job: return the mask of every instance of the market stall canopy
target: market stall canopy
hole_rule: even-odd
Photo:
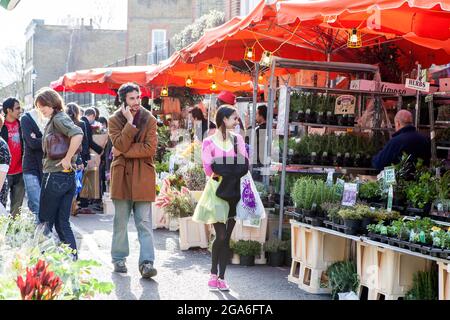
[[[254,87],[251,85],[252,79],[248,74],[243,73],[219,58],[212,59],[195,64],[185,63],[182,58],[179,52],[176,52],[168,59],[162,62],[158,67],[147,73],[147,85],[153,87],[167,87],[171,86],[180,87],[187,86],[199,92],[204,92],[209,90],[209,93],[222,90],[234,91],[250,91]],[[217,85],[215,90],[210,90],[211,86],[213,82]],[[208,71],[212,66],[212,70]]]
[[[272,55],[285,58],[318,61],[326,60],[360,62],[362,52],[348,46],[349,35],[348,31],[371,19],[378,24],[376,29],[367,30],[363,29],[357,31],[362,33],[362,47],[369,47],[384,43],[395,42],[401,53],[414,62],[418,61],[424,66],[447,63],[449,59],[449,12],[440,8],[438,2],[424,2],[424,8],[434,9],[410,8],[405,1],[363,1],[311,0],[307,1],[274,1],[269,4],[262,0],[246,18],[236,18],[218,27],[209,30],[196,42],[180,51],[185,62],[194,63],[221,56],[224,61],[243,60],[247,49],[251,47],[254,61],[259,61],[264,51],[269,51]],[[381,8],[386,10],[378,10],[381,19],[376,19],[367,13],[367,9],[378,3],[384,4]],[[330,17],[322,15],[321,10],[330,8],[329,12],[342,15]],[[344,9],[348,6],[354,10],[364,10],[358,13],[349,13]],[[401,2],[400,8],[387,10],[389,6]],[[300,10],[290,10],[299,5]],[[416,1],[408,1],[413,4],[420,3]],[[429,23],[436,20],[436,24]]]
[[[8,10],[12,10],[17,6],[20,1],[21,0],[0,0],[0,6]]]
[[[294,0],[292,1],[278,1],[277,6],[277,24],[285,26],[299,23],[307,26],[314,24],[324,30],[340,32],[348,38],[348,32],[354,29],[361,35],[362,46],[368,46],[375,45],[381,42],[395,42],[401,47],[407,47],[403,40],[421,46],[423,51],[428,49],[428,54],[434,54],[438,60],[446,55],[448,63],[450,56],[450,1],[446,0],[438,1],[408,0],[326,0],[314,1]]]
[[[115,91],[123,84],[127,82],[135,82],[140,86],[143,93],[149,91],[145,89],[146,81],[146,73],[156,68],[156,64],[149,66],[133,66],[109,68],[98,68],[71,72],[66,74],[50,84],[51,87],[58,91],[66,91],[82,93],[83,92],[89,92],[97,94],[105,94],[116,95]]]
[[[318,60],[323,60],[327,57],[321,52],[314,51],[314,47],[304,42],[300,43],[282,28],[274,28],[274,24],[277,14],[275,4],[267,4],[262,0],[249,15],[243,18],[235,18],[224,24],[215,28],[207,30],[203,36],[196,42],[185,48],[180,52],[183,58],[186,62],[193,63],[209,59],[215,57],[223,57],[223,60],[228,61],[243,60],[246,48],[253,48],[253,60],[259,60],[265,50],[269,51],[279,56],[295,59]]]

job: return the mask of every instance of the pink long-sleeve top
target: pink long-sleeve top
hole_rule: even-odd
[[[224,145],[213,135],[205,139],[204,139],[202,146],[202,159],[204,171],[207,176],[212,176],[213,171],[211,166],[214,158],[221,157],[236,157],[233,142],[228,142]],[[246,150],[245,143],[241,135],[235,135],[237,138],[237,147],[238,153],[244,156],[248,159],[248,155]]]

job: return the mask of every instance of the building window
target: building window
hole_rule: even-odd
[[[240,3],[240,16],[247,16],[256,6],[259,2],[261,0],[241,0]]]
[[[166,30],[162,29],[153,29],[152,32],[152,42],[151,40],[152,45],[151,50],[153,54],[156,64],[160,61],[168,58],[168,44],[166,38]]]

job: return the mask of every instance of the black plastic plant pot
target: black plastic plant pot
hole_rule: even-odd
[[[328,125],[336,125],[336,117],[330,112],[328,112],[326,116],[326,121]]]
[[[299,113],[298,111],[297,117],[297,121],[301,122],[305,122],[305,113],[304,111],[300,111]]]
[[[372,166],[372,157],[369,155],[365,155],[363,163],[363,167],[367,168],[371,168]]]
[[[292,162],[293,164],[297,164],[301,163],[301,159],[299,154],[294,154],[292,157]]]
[[[240,265],[243,266],[254,266],[255,264],[255,256],[248,256],[240,255]]]
[[[353,165],[353,161],[351,157],[347,154],[346,154],[343,159],[343,166],[346,167],[351,167]]]
[[[367,228],[368,225],[372,224],[373,220],[373,219],[369,217],[366,217],[361,220],[361,228],[360,230],[362,234],[367,234],[368,231]]]
[[[307,123],[316,123],[316,121],[317,117],[315,112],[309,112],[311,113],[306,113],[305,115],[305,119]]]
[[[322,165],[327,166],[331,164],[330,157],[328,154],[329,153],[323,153],[321,156],[321,160],[320,160]]]
[[[347,234],[352,235],[356,235],[360,229],[361,225],[361,220],[348,219],[344,219],[344,226],[346,227],[345,232]]]
[[[286,251],[284,253],[284,265],[287,266],[291,266],[292,264],[292,258],[290,252]]]
[[[415,252],[420,252],[421,248],[421,245],[420,244],[412,243],[411,242],[407,245],[409,246],[409,250]]]
[[[344,226],[351,228],[356,229],[358,230],[361,226],[361,220],[353,219],[345,219],[344,217]]]
[[[431,250],[432,250],[431,246],[427,245],[422,245],[420,249],[421,254],[427,255],[431,255]]]
[[[363,159],[360,154],[356,154],[353,162],[353,166],[356,167],[363,167]]]
[[[294,111],[294,113],[290,113],[289,118],[289,122],[295,122],[297,120],[298,116]]]
[[[338,216],[334,216],[332,219],[332,222],[336,224],[342,224],[339,222],[341,222],[339,217]]]
[[[303,212],[303,216],[308,217],[313,217],[314,215],[313,211],[311,210],[304,209],[302,210]]]
[[[285,252],[283,251],[279,251],[277,252],[270,252],[269,255],[269,265],[273,267],[279,267],[283,265],[285,259],[284,256]]]
[[[340,154],[339,154],[333,157],[333,165],[336,166],[342,166],[343,164],[343,160],[344,160],[342,155]]]
[[[313,165],[317,165],[318,163],[318,158],[316,153],[311,153],[310,156],[310,164]]]
[[[317,115],[317,123],[320,124],[326,124],[327,120],[326,116],[323,112],[319,112]]]
[[[347,126],[353,127],[354,125],[355,120],[355,116],[353,115],[348,115],[347,120]]]
[[[319,217],[312,217],[311,220],[311,225],[315,227],[322,227],[323,225],[323,219]]]
[[[339,126],[345,126],[347,121],[346,121],[347,119],[345,118],[344,120],[344,116],[342,115],[336,115],[336,124]]]

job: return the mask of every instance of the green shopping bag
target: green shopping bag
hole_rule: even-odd
[[[220,182],[210,178],[207,182],[204,190],[196,206],[192,220],[196,222],[208,224],[212,224],[217,222],[226,223],[228,216],[229,211],[229,207],[228,202],[216,196],[216,191],[220,183]]]

